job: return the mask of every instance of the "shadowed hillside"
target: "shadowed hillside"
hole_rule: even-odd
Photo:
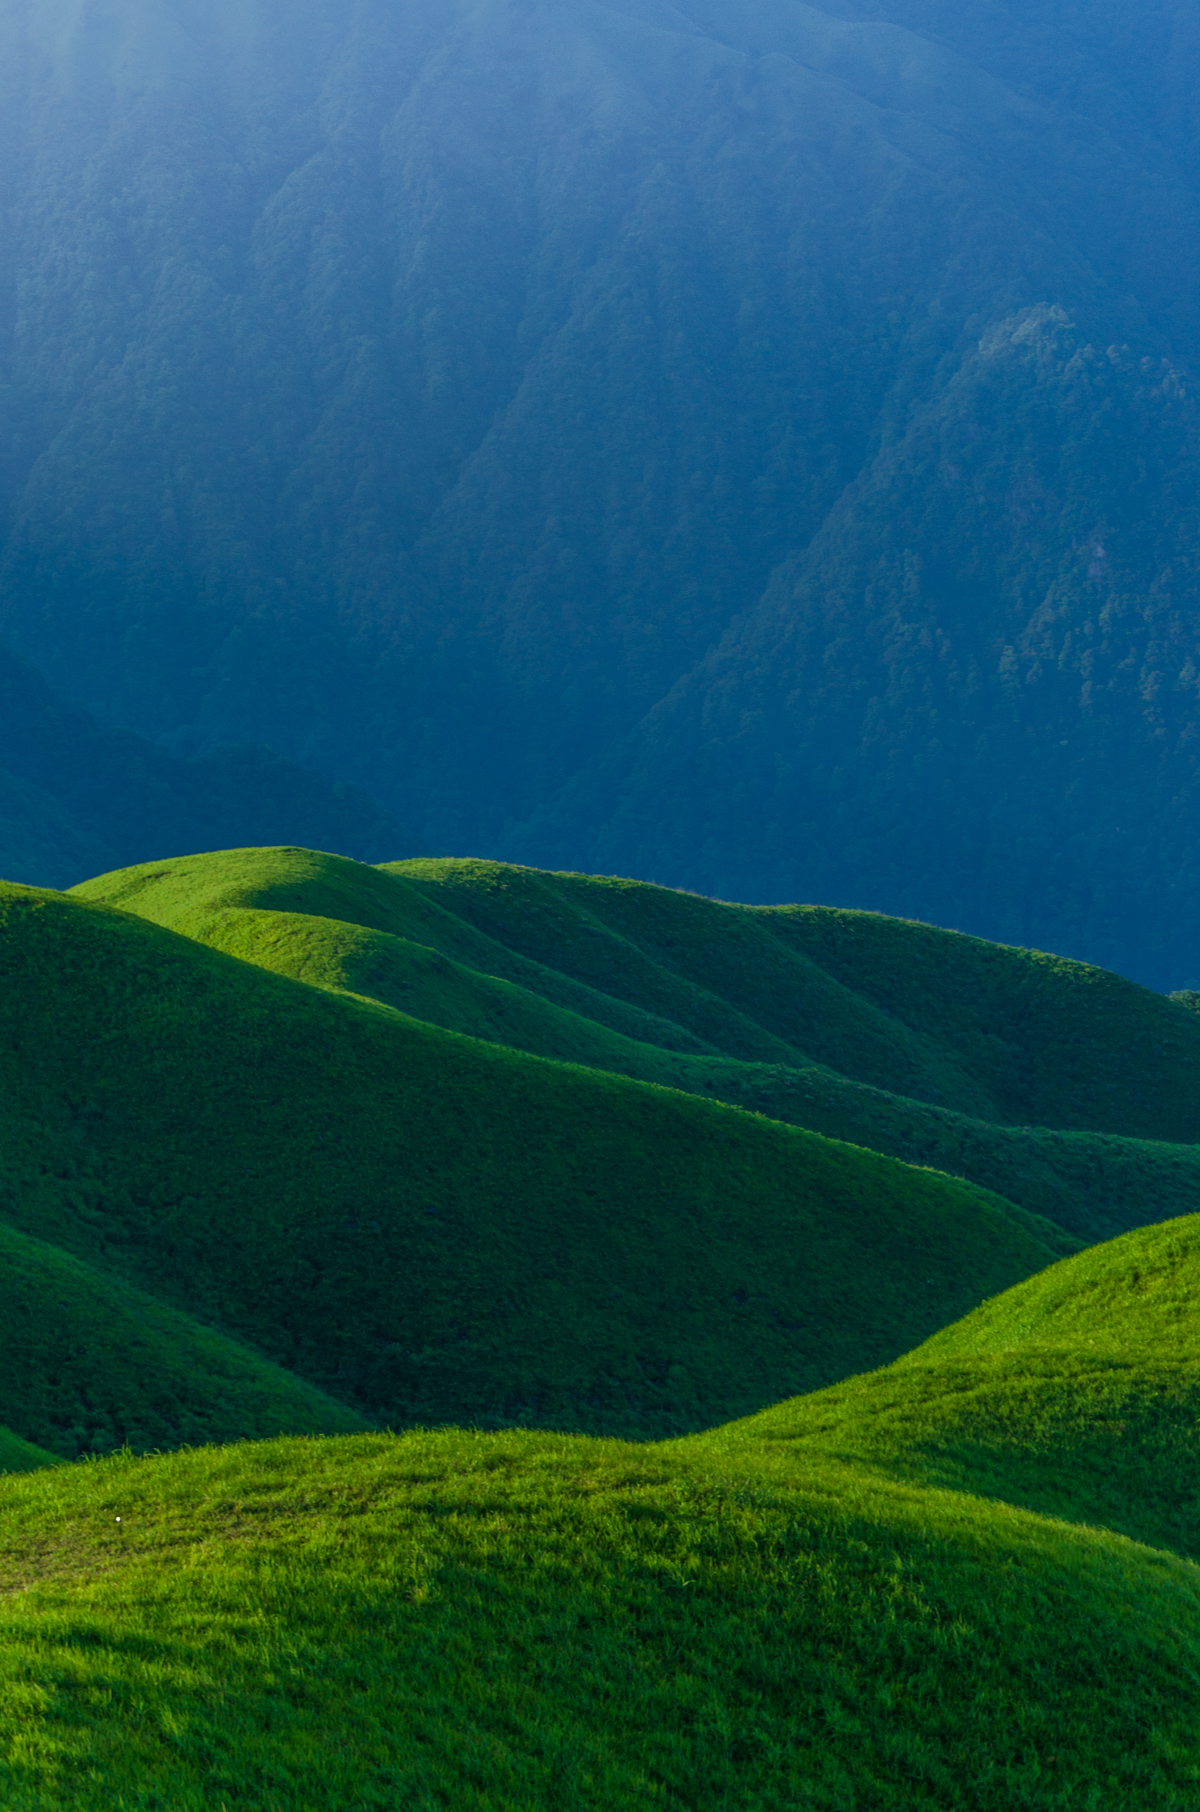
[[[698,1428],[892,1357],[989,1294],[1044,1266],[1063,1246],[1056,1230],[974,1186],[677,1091],[459,1035],[386,1006],[278,976],[133,915],[62,895],[10,886],[0,891],[0,1064],[4,1121],[0,1219],[92,1268],[64,1272],[85,1319],[103,1317],[104,1272],[247,1345],[364,1414],[387,1423],[525,1424],[649,1436]],[[183,1324],[146,1319],[145,1338],[93,1400],[95,1435],[188,1438],[189,1413],[204,1433],[222,1433],[213,1393],[223,1367],[248,1433],[284,1412],[285,1390]],[[155,1395],[158,1340],[179,1347],[178,1376],[196,1368],[198,1399],[166,1413]],[[18,1375],[0,1416],[43,1445],[58,1409],[36,1402],[36,1431],[17,1417]],[[328,1426],[309,1392],[291,1427]],[[109,1316],[137,1319],[136,1300],[116,1292]],[[342,865],[392,889],[388,877]]]
[[[336,1434],[361,1430],[364,1418],[236,1342],[114,1278],[109,1267],[84,1262],[55,1247],[0,1224],[0,1387],[6,1419],[41,1448],[68,1459],[125,1447],[140,1452],[289,1433]],[[15,1469],[16,1463],[0,1444],[0,1469]]]
[[[0,1472],[7,1473],[37,1470],[45,1466],[57,1463],[59,1456],[39,1448],[4,1429],[0,1429]]]
[[[108,865],[226,844],[296,840],[337,849],[348,855],[372,859],[394,852],[400,834],[388,815],[355,788],[333,786],[264,748],[228,748],[203,756],[174,754],[130,733],[100,726],[83,708],[53,694],[33,669],[0,647],[0,872],[6,879],[48,886],[67,886]]]
[[[1200,1218],[1193,1216],[1136,1231],[1070,1258],[984,1305],[889,1368],[776,1407],[700,1442],[755,1439],[799,1467],[826,1451],[863,1461],[887,1476],[1004,1500],[1053,1516],[1104,1527],[1200,1559],[1200,1373],[1196,1360],[1200,1297]]]

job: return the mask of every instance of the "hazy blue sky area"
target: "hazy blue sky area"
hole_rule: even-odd
[[[99,868],[224,841],[326,842],[354,855],[476,854],[641,877],[749,902],[803,899],[880,909],[1095,960],[1164,989],[1200,978],[1200,611],[1200,11],[1191,0],[694,0],[286,0],[0,0],[0,704],[0,869],[60,885]]]

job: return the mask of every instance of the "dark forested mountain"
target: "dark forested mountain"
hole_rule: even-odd
[[[185,852],[198,835],[227,848],[270,829],[273,835],[373,858],[398,848],[401,834],[388,815],[357,789],[328,782],[262,747],[224,748],[202,756],[174,753],[130,732],[103,727],[81,707],[57,697],[26,663],[0,648],[0,876],[66,888],[87,876],[97,860],[118,851],[153,861]]]
[[[374,793],[431,849],[615,870],[749,900],[808,898],[911,914],[1100,961],[1166,988],[1195,976],[1199,528],[1200,16],[1187,0],[824,0],[818,7],[775,0],[481,0],[175,0],[0,0],[0,634],[106,722],[208,748],[252,739]]]

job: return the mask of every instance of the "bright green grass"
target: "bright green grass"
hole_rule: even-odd
[[[361,995],[409,986],[415,1003],[574,1039],[573,1021],[676,1061],[758,1067],[695,1028],[751,1039],[751,983],[707,1006],[684,987],[674,1047],[644,1035],[670,988],[586,1012],[587,962],[553,973],[554,922],[490,992],[464,946],[487,933],[462,916],[462,945],[417,937],[419,911],[454,918],[427,877],[405,895],[412,924],[357,923],[393,899],[389,877],[283,851],[313,895],[295,898],[197,900],[196,869],[123,879],[131,893],[178,889],[177,935],[144,919],[14,887],[0,897],[3,1215],[81,1254],[77,1262],[13,1234],[0,1242],[33,1310],[58,1291],[64,1318],[134,1315],[140,1299],[122,1273],[360,1402],[413,1419],[540,1420],[653,1435],[740,1413],[787,1389],[844,1380],[707,1434],[648,1445],[508,1429],[274,1441],[83,1463],[0,1479],[0,1805],[19,1811],[256,1812],[641,1812],[1194,1812],[1200,1784],[1200,1217],[1148,1227],[1055,1264],[1035,1222],[971,1187],[700,1098],[464,1036]],[[154,1305],[125,1375],[143,1396],[158,1337],[217,1378],[221,1338]],[[1077,1033],[1056,972],[1033,963],[1023,1004],[1034,1027],[1047,989]],[[972,1086],[982,1086],[968,1027],[944,1045]],[[73,1355],[83,1386],[113,1358],[100,1339]],[[1074,1075],[1113,1073],[1113,1051],[1079,1057]],[[14,1319],[9,1370],[38,1328]],[[1137,1176],[1135,1141],[1107,1139]],[[925,1339],[883,1370],[845,1375]]]
[[[0,889],[0,1219],[234,1337],[378,1422],[540,1426],[650,1438],[705,1427],[891,1358],[997,1290],[1044,1267],[1056,1250],[1030,1217],[969,1185],[696,1097],[457,1035],[379,1005],[271,974],[131,914],[32,889]],[[31,1434],[5,1402],[0,1377],[0,1421]]]
[[[1190,1812],[1200,1801],[1200,1569],[1186,1555],[1200,1497],[1196,1378],[1200,1378],[1200,1217],[1129,1234],[1020,1283],[888,1368],[701,1437],[642,1446],[542,1433],[421,1432],[255,1443],[138,1460],[125,1456],[0,1481],[0,1803],[16,1812],[419,1809],[425,1812],[618,1812],[656,1805],[668,1812],[857,1812]]]
[[[691,1071],[676,1084],[824,1134],[967,1178],[1058,1224],[1075,1238],[1092,1242],[1155,1219],[1189,1213],[1200,1198],[1200,1146],[1053,1128],[999,1126],[837,1077],[822,1069],[782,1069],[682,1058],[676,1064]]]
[[[1200,1021],[1179,1003],[1089,965],[875,914],[810,907],[743,908],[636,882],[514,868],[496,863],[414,860],[385,869],[523,953],[603,988],[610,978],[623,998],[652,973],[664,999],[718,1001],[769,1036],[844,1075],[988,1119],[1178,1141],[1200,1140]],[[758,1056],[729,1043],[719,1043],[729,1056]]]
[[[672,1808],[679,1812],[870,1808],[989,1812],[1194,1808],[1200,1789],[1200,1572],[1190,1563],[1119,1537],[958,1494],[903,1485],[821,1456],[782,1468],[748,1442],[713,1455],[542,1435],[449,1433],[247,1445],[138,1461],[117,1459],[0,1482],[0,1797],[6,1808],[252,1809],[257,1812],[416,1808],[463,1812]]]
[[[1192,1208],[1200,1193],[1200,1147],[1103,1131],[1110,1125],[1161,1133],[1164,1107],[1174,1132],[1194,1136],[1200,1028],[1182,1007],[1100,971],[868,914],[731,907],[658,888],[472,862],[407,862],[382,871],[306,850],[246,850],[180,859],[102,877],[76,891],[123,906],[258,965],[318,986],[372,997],[447,1029],[710,1097],[973,1180],[1088,1240]],[[1050,1117],[1047,1127],[999,1124],[1020,1107]],[[801,949],[807,940],[836,978]]]
[[[1200,1215],[1133,1232],[1059,1263],[986,1304],[883,1370],[783,1404],[697,1441],[704,1449],[749,1439],[807,1461],[815,1451],[871,1463],[893,1477],[997,1496],[1055,1516],[1094,1523],[1200,1558]]]
[[[6,1418],[41,1447],[71,1460],[83,1453],[105,1453],[127,1445],[138,1451],[290,1433],[343,1433],[363,1429],[363,1417],[228,1338],[56,1248],[0,1224],[0,1394]],[[11,1469],[0,1444],[0,1470]]]
[[[700,1055],[635,1039],[517,984],[470,968],[425,945],[334,920],[253,909],[228,909],[206,924],[204,942],[262,966],[316,985],[377,999],[433,1024],[558,1060],[580,1063],[704,1096],[975,1181],[1083,1239],[1098,1239],[1156,1217],[1188,1212],[1200,1197],[1200,1147],[1106,1134],[994,1124],[840,1076],[826,1067],[798,1059],[791,1065],[746,1062],[718,1055]]]
[[[672,1029],[669,1047],[632,1038],[516,983],[479,972],[425,945],[336,920],[266,910],[227,909],[206,922],[203,941],[261,966],[315,985],[374,998],[433,1024],[550,1058],[588,1065],[713,1099],[975,1181],[1083,1239],[1096,1240],[1155,1217],[1189,1212],[1200,1196],[1200,1147],[1090,1132],[998,1125],[843,1077],[801,1057],[790,1065],[758,1063],[682,1050]]]

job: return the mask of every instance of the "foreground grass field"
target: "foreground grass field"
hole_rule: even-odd
[[[1094,970],[863,915],[748,911],[652,889],[473,864],[406,864],[386,873],[303,851],[248,851],[104,877],[75,896],[0,888],[0,1424],[0,1660],[0,1806],[29,1812],[796,1812],[1196,1812],[1200,1788],[1200,1216],[1145,1226],[1082,1252],[1070,1231],[1163,1215],[1195,1179],[1200,1015]],[[979,1178],[1003,1173],[1026,1204],[866,1147],[930,1138]],[[849,1118],[863,1144],[840,1143],[736,1103]]]
[[[1088,1241],[1193,1208],[1200,1189],[1200,1014],[1092,967],[876,915],[807,907],[741,908],[639,883],[467,861],[408,861],[379,870],[306,850],[222,851],[119,872],[82,885],[79,897],[115,904],[270,970],[322,987],[376,999],[436,1025],[560,1061],[579,1063],[712,1098],[972,1180]]]
[[[994,1300],[892,1368],[709,1435],[649,1447],[534,1433],[419,1433],[259,1443],[137,1460],[120,1456],[0,1481],[0,1802],[17,1809],[252,1807],[253,1812],[411,1808],[504,1812],[556,1809],[935,1809],[941,1812],[1189,1812],[1200,1800],[1200,1568],[1165,1544],[1153,1473],[1166,1464],[1174,1488],[1200,1497],[1195,1411],[1200,1299],[1200,1220],[1141,1232],[1065,1262]],[[1063,1428],[1086,1433],[1094,1452],[1068,1505],[1075,1456],[1047,1483]],[[1105,1528],[1093,1518],[1104,1450],[1120,1471]],[[1120,1381],[1120,1410],[1096,1383],[1097,1359]]]

